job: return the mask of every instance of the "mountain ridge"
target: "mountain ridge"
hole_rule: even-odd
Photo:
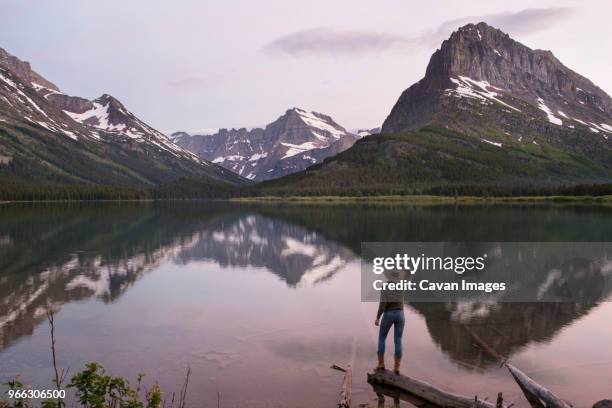
[[[391,133],[409,129],[415,129],[436,120],[436,107],[443,96],[450,96],[476,99],[485,104],[493,102],[515,112],[525,111],[533,119],[546,119],[550,124],[576,128],[584,128],[594,133],[612,134],[612,98],[588,79],[567,68],[550,51],[534,50],[512,39],[507,34],[482,22],[461,27],[452,34],[431,57],[424,77],[403,92],[382,127],[382,132]]]
[[[241,178],[222,168],[197,157],[190,152],[175,145],[165,136],[140,120],[113,97],[106,94],[93,101],[64,94],[58,87],[31,69],[30,65],[0,48],[0,180],[7,182],[48,183],[78,183],[109,184],[131,186],[150,186],[189,176],[199,176],[210,178],[211,182],[239,184],[243,183]]]
[[[295,107],[288,110],[277,119],[264,127],[221,129],[210,135],[191,135],[186,132],[175,132],[169,137],[177,144],[193,152],[202,158],[221,165],[248,179],[259,181],[276,178],[302,170],[350,147],[359,137],[338,124],[328,115]]]
[[[611,182],[612,175],[612,99],[589,80],[566,67],[549,51],[533,50],[512,39],[505,33],[484,23],[461,26],[433,53],[423,78],[403,91],[384,123],[380,135],[363,137],[351,148],[300,173],[263,183],[260,187],[264,194],[418,194],[435,186],[460,185],[492,185],[508,188],[519,186],[550,186]]]

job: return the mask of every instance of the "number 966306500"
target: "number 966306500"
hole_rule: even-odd
[[[9,399],[50,399],[65,398],[66,394],[65,390],[50,389],[46,390],[28,389],[18,389],[16,390],[8,390],[7,393]]]

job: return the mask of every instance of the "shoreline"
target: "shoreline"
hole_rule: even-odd
[[[352,196],[295,196],[283,197],[275,196],[231,198],[223,201],[252,203],[286,203],[323,204],[344,203],[348,204],[357,203],[394,203],[417,204],[488,204],[533,203],[581,203],[612,204],[612,195],[600,196],[528,196],[506,197],[456,196],[410,195],[382,195],[380,196],[368,196],[364,197]]]
[[[423,195],[381,195],[379,196],[290,196],[286,197],[276,196],[217,198],[176,198],[154,199],[82,200],[18,200],[12,201],[0,200],[0,204],[33,203],[85,203],[89,202],[106,203],[131,203],[188,201],[247,203],[281,203],[304,204],[392,204],[496,204],[537,203],[569,203],[612,204],[612,195],[598,196],[518,196],[514,197],[496,196],[487,197],[479,196],[445,196]]]

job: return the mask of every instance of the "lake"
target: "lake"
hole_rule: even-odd
[[[192,370],[187,398],[188,406],[216,407],[218,395],[223,407],[333,407],[337,402],[343,373],[330,369],[330,365],[354,365],[354,404],[375,404],[376,396],[366,381],[366,372],[375,366],[377,328],[373,325],[377,304],[360,301],[360,245],[366,241],[552,241],[612,241],[612,207],[536,204],[483,206],[343,205],[304,205],[172,202],[168,203],[13,204],[0,206],[0,381],[19,375],[24,382],[40,389],[51,386],[52,372],[49,329],[45,315],[47,305],[55,311],[58,363],[73,373],[89,361],[100,361],[110,373],[134,379],[140,371],[146,373],[145,384],[158,380],[167,394],[180,389],[188,365]],[[612,309],[607,290],[582,303],[512,303],[473,305],[442,303],[413,303],[406,306],[403,371],[452,391],[494,399],[502,391],[507,402],[523,408],[527,404],[508,372],[472,340],[465,327],[470,328],[534,379],[580,407],[590,407],[596,400],[612,397]]]

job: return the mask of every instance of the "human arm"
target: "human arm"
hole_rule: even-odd
[[[385,310],[385,303],[381,301],[380,303],[379,301],[379,306],[377,312],[375,323],[376,326],[380,325],[379,324],[380,318]]]

